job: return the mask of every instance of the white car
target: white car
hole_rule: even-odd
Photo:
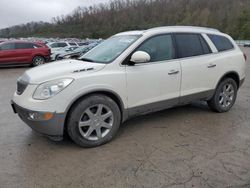
[[[116,134],[121,123],[134,116],[145,114],[188,103],[198,100],[207,101],[210,108],[217,112],[227,112],[234,105],[238,90],[245,78],[246,64],[246,58],[231,37],[216,30],[196,27],[178,26],[163,27],[140,31],[125,32],[114,35],[87,53],[78,60],[67,60],[59,61],[55,64],[49,64],[28,70],[18,79],[17,88],[12,101],[13,110],[34,130],[55,139],[62,139],[64,134],[69,134],[73,141],[82,147],[93,147],[109,142]]]
[[[47,45],[51,50],[51,52],[52,54],[58,50],[63,49],[61,48],[67,47],[78,46],[77,43],[73,42],[50,42],[52,43],[48,43]]]
[[[66,46],[68,47],[64,47],[58,50],[52,52],[51,56],[51,60],[53,61],[57,60],[59,56],[64,54],[67,53],[71,52],[77,49],[78,48],[80,47],[77,46]]]

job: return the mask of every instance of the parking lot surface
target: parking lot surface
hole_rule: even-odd
[[[131,119],[122,126],[117,137],[110,143],[100,147],[91,149],[80,148],[68,139],[61,142],[53,142],[36,134],[15,115],[14,115],[10,106],[10,100],[15,90],[16,79],[28,68],[5,68],[0,70],[0,146],[0,188],[33,187],[132,187],[157,187],[184,188],[195,187],[200,188],[223,187],[250,188],[250,77],[248,77],[240,91],[235,105],[230,112],[222,114],[211,112],[205,103],[197,103]],[[250,74],[250,49],[244,49],[248,56],[248,64],[247,73]]]

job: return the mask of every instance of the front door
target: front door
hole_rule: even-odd
[[[151,58],[150,62],[146,63],[139,63],[132,66],[127,65],[126,68],[127,84],[128,102],[128,106],[130,115],[138,114],[142,113],[146,113],[163,109],[178,104],[179,97],[180,93],[181,69],[179,60],[174,59],[175,57],[175,51],[171,34],[165,34],[152,37],[147,40],[138,47],[136,51],[143,51],[148,53]]]

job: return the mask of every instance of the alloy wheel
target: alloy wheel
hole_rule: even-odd
[[[114,115],[110,108],[107,106],[103,104],[97,104],[86,109],[83,113],[79,121],[78,127],[81,135],[86,139],[89,140],[94,141],[99,140],[105,137],[111,130],[113,126],[114,120]]]
[[[219,95],[219,103],[222,108],[228,108],[233,102],[235,95],[235,93],[233,85],[230,83],[225,84],[222,88],[221,93]]]
[[[37,57],[35,60],[35,65],[38,66],[44,64],[44,59],[41,57]]]

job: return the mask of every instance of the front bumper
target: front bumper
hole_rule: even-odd
[[[63,113],[53,113],[53,115],[51,119],[47,120],[32,120],[31,121],[29,113],[34,113],[41,114],[46,112],[33,111],[33,110],[26,109],[18,105],[12,101],[11,100],[11,105],[13,109],[14,112],[18,114],[21,119],[30,127],[35,131],[39,133],[49,137],[55,140],[62,140],[59,138],[62,138],[64,131],[64,124],[66,115]]]

